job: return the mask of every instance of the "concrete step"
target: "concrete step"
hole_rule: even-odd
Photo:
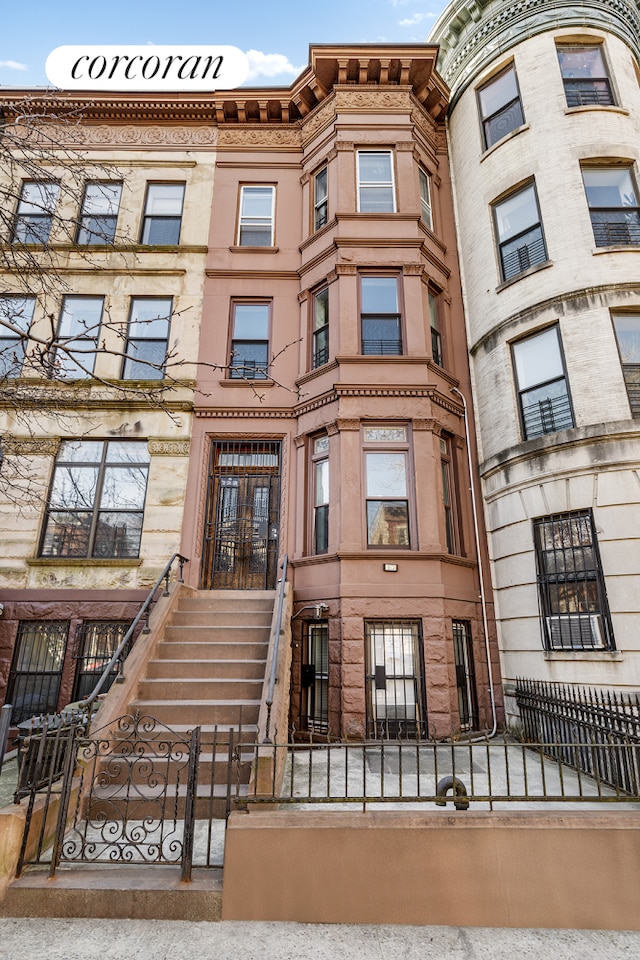
[[[256,642],[269,642],[269,628],[256,626],[214,625],[177,626],[166,626],[164,633],[164,641],[175,642],[220,642],[233,643]]]
[[[47,867],[29,868],[9,886],[5,899],[0,904],[0,917],[74,917],[93,918],[216,921],[221,919],[223,882],[221,869],[194,869],[191,883],[181,883],[181,867],[160,865],[121,864],[60,866],[53,879],[49,879]]]
[[[268,648],[268,643],[263,641],[229,642],[214,641],[199,639],[194,642],[188,640],[184,642],[163,640],[159,642],[156,649],[157,659],[168,660],[225,660],[235,661],[239,659],[248,660],[266,660]]]
[[[218,724],[257,724],[260,706],[260,700],[243,700],[234,702],[227,700],[207,700],[203,699],[178,701],[168,700],[142,700],[138,699],[129,704],[129,711],[133,713],[138,709],[142,715],[152,716],[174,730],[177,724],[188,725],[190,729],[201,724],[213,725]]]
[[[145,788],[145,784],[136,784],[135,792],[131,796],[127,785],[111,784],[104,789],[102,798],[99,789],[95,788],[84,813],[87,818],[96,823],[107,821],[119,822],[119,820],[157,822],[160,814],[160,807],[157,797],[158,790]],[[195,819],[218,819],[226,817],[228,801],[228,786],[225,778],[224,782],[214,784],[204,783],[197,784],[194,800]],[[168,812],[165,818],[183,819],[185,814],[187,787],[181,783],[168,788],[167,806]],[[234,809],[237,801],[247,796],[249,789],[248,783],[237,783],[234,778],[231,788],[229,806]]]
[[[193,610],[200,609],[205,610],[232,609],[238,606],[243,609],[261,610],[273,609],[276,591],[250,590],[216,590],[214,591],[200,591],[194,596],[178,598],[178,610]]]
[[[272,610],[259,611],[247,610],[238,606],[237,610],[206,611],[198,610],[189,610],[185,611],[179,610],[171,616],[171,626],[216,626],[223,627],[227,625],[240,626],[258,626],[268,630],[271,624],[272,616]]]
[[[264,679],[266,659],[162,659],[149,661],[147,669],[147,679],[168,678],[196,678],[201,679],[228,678],[247,678]]]
[[[217,700],[223,701],[250,700],[258,700],[262,697],[263,678],[242,679],[236,678],[182,678],[176,679],[158,678],[146,679],[140,682],[138,690],[139,699],[147,701],[161,700],[170,701]]]
[[[168,796],[173,797],[176,784],[185,785],[188,777],[189,759],[188,744],[183,748],[178,744],[172,747],[172,758],[159,756],[152,751],[128,756],[118,752],[111,754],[92,774],[94,784],[93,791],[96,796],[110,797],[115,803],[120,797],[123,812],[127,794],[125,784],[130,783],[131,800],[137,802],[140,796],[151,796],[161,799],[166,786]],[[207,796],[207,791],[222,796],[229,777],[232,784],[249,782],[256,747],[249,743],[233,747],[231,765],[229,744],[218,744],[215,749],[201,748],[197,771],[197,781],[202,796]],[[115,807],[112,816],[118,817]],[[152,781],[154,789],[148,787]]]

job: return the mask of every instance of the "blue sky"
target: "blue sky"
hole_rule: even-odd
[[[304,16],[305,4],[299,0],[185,0],[112,0],[100,4],[86,0],[30,0],[26,6],[14,1],[6,3],[0,26],[0,85],[28,87],[48,84],[44,69],[47,56],[55,47],[68,44],[232,44],[249,53],[253,72],[249,82],[258,85],[289,85],[308,61],[309,43],[410,42],[423,41],[446,4],[445,0],[326,0],[316,7],[319,17]]]

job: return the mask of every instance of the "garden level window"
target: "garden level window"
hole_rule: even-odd
[[[167,356],[172,302],[172,298],[132,298],[122,377],[126,380],[150,380],[163,379],[165,375],[165,364]]]
[[[114,240],[122,187],[121,183],[99,182],[86,184],[76,239],[77,245],[100,244],[111,244]]]
[[[245,379],[252,380],[269,378],[269,333],[270,303],[264,303],[234,303],[233,307],[230,375],[232,379]]]
[[[502,278],[505,282],[534,266],[547,261],[547,252],[542,227],[535,185],[531,183],[493,206],[497,234]]]
[[[147,193],[143,221],[141,243],[147,245],[177,245],[179,241],[185,187],[185,183],[149,183],[147,189]]]
[[[364,430],[367,543],[368,547],[410,547],[408,478],[409,472],[408,461],[409,453],[406,427],[366,426]]]
[[[328,287],[324,287],[314,294],[312,303],[313,317],[312,344],[312,368],[315,369],[327,363],[329,358],[329,294]]]
[[[566,99],[568,107],[600,105],[614,105],[614,100],[611,85],[604,62],[601,46],[584,44],[572,45],[558,44],[557,50]]]
[[[415,620],[365,621],[367,664],[366,684],[367,690],[367,737],[371,739],[388,739],[425,738],[427,733],[424,681],[424,666],[420,623]]]
[[[619,314],[612,316],[622,365],[622,370],[627,390],[632,417],[640,419],[640,314]]]
[[[329,649],[328,621],[319,621],[308,624],[305,648],[305,660],[301,667],[301,680],[303,692],[302,703],[302,712],[304,727],[308,730],[321,733],[328,733]]]
[[[365,213],[395,213],[395,193],[392,151],[357,151],[358,203],[358,212]]]
[[[478,716],[477,695],[475,675],[473,649],[470,622],[464,621],[452,620],[452,626],[458,707],[461,730],[477,729],[479,721]]]
[[[99,335],[104,303],[104,297],[68,296],[64,298],[58,329],[58,340],[60,345],[56,351],[52,375],[62,379],[76,380],[90,378],[93,374],[98,346]]]
[[[382,276],[362,275],[361,280],[361,334],[363,355],[402,355],[401,315],[399,308],[398,276]]]
[[[316,438],[312,442],[311,466],[313,489],[313,553],[318,554],[328,553],[329,525],[329,437],[325,435]]]
[[[637,190],[629,167],[619,166],[606,167],[602,166],[583,166],[582,173],[596,246],[601,247],[619,245],[640,245],[640,209]]]
[[[73,655],[76,662],[76,672],[73,696],[73,701],[81,700],[90,695],[108,663],[116,652],[130,625],[129,621],[86,620],[80,625],[76,634]],[[118,662],[109,674],[101,693],[106,693],[116,678],[118,671]],[[130,641],[121,655],[122,662],[127,658]]]
[[[478,89],[478,98],[481,116],[484,146],[487,149],[514,130],[523,125],[524,119],[516,75],[515,67],[511,65]]]
[[[512,348],[517,380],[519,404],[523,435],[525,440],[575,426],[557,325],[514,343]]]
[[[28,334],[31,327],[35,305],[35,297],[10,296],[0,296],[0,379],[20,377],[22,371]]]
[[[12,724],[18,724],[32,717],[56,712],[69,626],[69,621],[42,620],[20,621],[13,660],[10,671],[6,702],[13,705]]]
[[[328,167],[324,166],[314,177],[314,231],[321,229],[328,221]]]
[[[547,516],[534,521],[534,537],[539,595],[541,605],[544,648],[550,650],[577,649],[615,649],[597,538],[591,510]]]
[[[59,193],[59,184],[53,182],[33,181],[28,181],[23,183],[15,219],[12,238],[13,242],[18,242],[26,244],[43,244],[48,242],[53,221],[53,217]]]
[[[45,517],[40,557],[136,558],[139,554],[149,463],[147,441],[101,440],[66,440],[61,443],[55,466]]]
[[[274,246],[274,228],[275,186],[268,186],[241,186],[240,211],[237,242],[239,246]]]
[[[431,185],[430,176],[421,168],[419,168],[419,180],[421,208],[421,218],[424,224],[431,230],[433,230],[433,221],[431,197]]]

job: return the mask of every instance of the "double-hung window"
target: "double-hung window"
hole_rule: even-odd
[[[516,342],[512,345],[517,381],[521,420],[524,440],[575,426],[557,325]]]
[[[239,246],[274,246],[274,238],[275,186],[263,185],[246,185],[241,187],[240,211],[237,242]]]
[[[622,369],[633,418],[640,418],[640,314],[617,314],[612,317],[622,364]]]
[[[132,298],[131,308],[122,374],[122,380],[148,380],[163,379],[165,374],[165,364],[167,356],[172,302],[172,298]]]
[[[20,377],[25,355],[26,343],[31,326],[35,305],[35,297],[31,296],[27,297],[9,295],[0,297],[0,379]]]
[[[539,595],[543,619],[543,636],[545,648],[549,650],[615,648],[597,539],[592,512],[585,510],[548,516],[534,521],[534,537]]]
[[[179,241],[185,187],[185,183],[148,183],[142,228],[141,243],[147,245],[177,245]]]
[[[321,229],[328,221],[328,167],[325,165],[321,170],[316,173],[313,179],[314,191],[314,231]]]
[[[485,150],[524,123],[524,117],[520,97],[515,67],[511,65],[478,89],[478,96],[482,125],[483,137]]]
[[[76,241],[77,245],[100,244],[110,244],[114,241],[122,188],[122,184],[115,182],[94,182],[86,184],[84,196],[77,230]]]
[[[90,378],[93,374],[98,347],[100,328],[104,304],[104,297],[96,296],[66,296],[63,301],[58,330],[58,347],[55,354],[55,375],[64,379],[79,379]]]
[[[409,498],[409,459],[408,426],[396,426],[367,426],[363,428],[365,472],[367,543],[369,547],[410,547]]]
[[[13,241],[28,244],[45,244],[49,239],[56,205],[59,193],[59,183],[45,181],[25,181],[22,186],[21,194],[16,213],[12,237]]]
[[[497,233],[502,280],[506,281],[518,275],[533,266],[547,261],[547,254],[535,185],[531,183],[498,202],[493,207]]]
[[[311,464],[313,491],[313,553],[318,554],[328,553],[329,518],[329,439],[326,434],[312,439]]]
[[[443,366],[442,337],[440,331],[439,304],[437,296],[430,289],[428,292],[428,301],[430,322],[431,340],[431,344],[433,361],[439,366]]]
[[[312,368],[314,369],[328,362],[329,356],[329,291],[327,285],[314,294],[312,302],[312,321],[313,325],[312,336]]]
[[[365,213],[395,213],[395,191],[393,167],[393,156],[391,150],[377,151],[357,151],[357,174],[358,212]]]
[[[638,194],[630,166],[583,166],[582,173],[595,241],[597,247],[620,245],[640,245],[640,206],[638,200]]]
[[[421,208],[421,218],[424,224],[431,230],[433,230],[433,221],[431,195],[431,183],[430,176],[420,167],[418,168]]]
[[[451,437],[443,436],[440,441],[442,489],[447,550],[450,554],[461,554],[460,543],[461,539],[457,509],[454,467],[451,446]]]
[[[401,355],[403,350],[402,343],[401,316],[399,305],[398,275],[390,275],[384,276],[363,274],[360,279],[361,283],[361,342],[363,355]]]
[[[564,87],[567,107],[601,105],[613,105],[615,101],[610,81],[604,61],[600,44],[591,45],[583,44],[557,44],[557,51]]]
[[[269,340],[270,302],[255,302],[251,303],[233,303],[230,375],[232,379],[267,379],[269,375]]]
[[[40,553],[41,557],[65,557],[122,558],[138,557],[141,534],[149,464],[149,456],[146,441],[110,440],[66,440],[61,443],[57,458],[47,506]]]

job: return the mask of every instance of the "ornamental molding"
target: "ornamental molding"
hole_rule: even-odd
[[[338,431],[342,432],[351,431],[360,431],[361,420],[354,418],[340,418],[335,421]]]
[[[153,456],[170,456],[174,457],[189,456],[190,450],[190,441],[186,440],[165,440],[149,439],[148,444],[149,454]]]
[[[99,146],[116,146],[129,147],[156,145],[163,146],[177,146],[189,149],[193,147],[215,147],[218,140],[218,131],[214,126],[204,125],[192,126],[174,125],[104,124],[97,125],[85,122],[76,124],[44,124],[42,128],[21,126],[16,124],[11,134],[39,145],[48,145],[52,150],[66,145]]]
[[[295,412],[291,409],[281,409],[273,408],[269,409],[257,408],[226,408],[204,409],[195,410],[195,418],[202,419],[290,419],[295,418]]]
[[[409,108],[410,100],[410,92],[408,88],[404,90],[351,90],[338,90],[335,95],[336,111],[360,109],[388,109]]]
[[[329,102],[324,104],[313,113],[303,120],[301,132],[303,145],[307,146],[317,133],[332,122],[336,115],[335,102],[332,97]]]
[[[40,438],[36,437],[28,438],[22,438],[5,435],[2,439],[2,446],[4,454],[10,456],[56,456],[61,442],[59,438]]]
[[[353,276],[357,275],[358,271],[357,265],[353,264],[339,262],[335,264],[335,271],[338,277],[343,275],[348,276],[350,275]]]
[[[225,147],[239,146],[244,147],[290,147],[298,149],[303,145],[300,129],[276,127],[272,129],[257,125],[253,127],[220,127],[218,133],[218,147]]]

